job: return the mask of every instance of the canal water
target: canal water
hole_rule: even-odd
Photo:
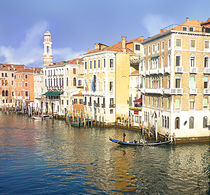
[[[118,139],[122,139],[122,133],[125,132],[127,140],[138,140],[140,136],[137,132],[111,128],[103,129],[96,128],[90,129],[82,129],[72,128],[63,121],[54,120],[38,121],[19,115],[12,114],[8,115],[0,113],[0,194],[106,194],[119,194],[123,193],[150,194],[209,194],[209,144],[186,144],[173,146],[147,147],[123,147],[115,144],[109,141],[109,136]]]

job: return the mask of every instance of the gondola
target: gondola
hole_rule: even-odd
[[[77,128],[84,127],[84,123],[79,122],[81,123],[75,122],[71,122],[71,126],[74,127],[79,127]]]
[[[157,142],[147,142],[141,141],[143,142],[139,141],[141,142],[133,141],[128,141],[126,142],[125,140],[125,142],[118,140],[110,138],[108,139],[113,142],[121,145],[134,146],[155,146],[164,145],[171,144],[171,140],[162,142],[161,141]]]

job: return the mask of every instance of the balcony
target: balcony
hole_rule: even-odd
[[[171,94],[178,95],[182,95],[183,93],[183,88],[172,88],[171,90]]]
[[[130,59],[130,64],[133,65],[139,65],[140,61],[140,56],[131,56]]]
[[[140,75],[145,76],[146,72],[144,69],[142,70],[140,70],[139,73]]]
[[[171,72],[170,67],[171,66],[168,66],[164,68],[164,72],[170,74],[170,70]]]
[[[195,95],[197,94],[197,89],[196,88],[192,89],[190,87],[189,92],[190,94]]]
[[[92,106],[92,103],[90,102],[88,102],[88,106]]]
[[[205,67],[204,70],[204,74],[210,74],[210,67]]]
[[[158,69],[151,69],[150,72],[150,74],[158,74]]]
[[[115,108],[115,104],[111,104],[110,103],[109,108]]]
[[[156,94],[162,94],[163,92],[162,88],[146,88],[145,91],[145,93]]]
[[[175,73],[183,73],[183,66],[175,66]]]
[[[158,70],[158,74],[164,74],[164,68],[163,67],[159,67]]]
[[[147,70],[145,71],[147,76],[148,75],[150,74],[150,70]]]
[[[190,67],[190,73],[192,74],[196,74],[197,72],[197,67]]]
[[[95,103],[95,107],[99,107],[99,103]]]
[[[105,108],[105,104],[101,104],[101,107],[104,108]]]
[[[210,89],[209,88],[205,88],[204,90],[203,88],[203,94],[206,95],[210,95]]]
[[[171,89],[169,88],[164,88],[163,90],[163,94],[169,94],[167,95],[171,94]]]

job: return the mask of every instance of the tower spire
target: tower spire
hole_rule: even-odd
[[[44,66],[48,66],[52,64],[52,57],[53,59],[52,54],[52,46],[51,35],[49,31],[47,30],[44,35],[44,44],[43,42],[44,46],[44,55],[43,53],[44,57]]]

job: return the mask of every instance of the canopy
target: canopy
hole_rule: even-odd
[[[45,93],[42,95],[49,96],[58,96],[64,93],[60,91],[49,91]]]
[[[138,102],[142,103],[142,98],[140,98],[135,100],[132,102],[138,103],[140,103]]]
[[[151,59],[156,59],[160,57],[158,56],[155,56],[151,57]]]

